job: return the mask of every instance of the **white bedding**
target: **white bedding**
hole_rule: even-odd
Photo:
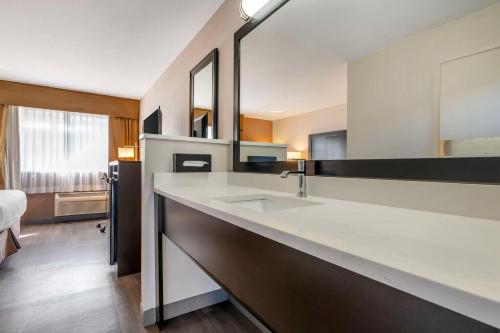
[[[25,193],[21,191],[15,190],[0,190],[0,232],[10,227],[19,220],[26,210],[27,201]]]

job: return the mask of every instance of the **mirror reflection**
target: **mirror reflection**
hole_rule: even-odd
[[[240,161],[278,161],[294,159],[313,159],[318,160],[384,158],[413,158],[500,155],[500,4],[498,0],[438,0],[432,1],[410,0],[378,0],[366,2],[347,0],[291,0],[240,40]]]
[[[216,86],[217,82],[217,50],[214,50],[191,71],[191,136],[194,137],[212,139],[217,138],[216,130],[217,108]]]

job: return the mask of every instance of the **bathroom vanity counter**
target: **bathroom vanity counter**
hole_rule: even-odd
[[[155,180],[155,192],[166,198],[274,241],[400,290],[500,329],[500,221],[465,217],[355,202],[313,197],[297,199],[293,194],[230,185],[221,177],[220,181],[209,183],[198,176],[189,181],[189,175],[170,175],[179,179],[176,183],[163,186]],[[252,195],[256,198],[267,195],[313,202],[314,205],[262,211],[229,202],[230,198]]]

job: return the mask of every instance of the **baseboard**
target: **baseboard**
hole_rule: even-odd
[[[234,297],[229,296],[229,301],[237,308],[239,312],[245,316],[248,319],[263,333],[271,333],[271,331],[254,316],[239,303],[233,298]]]
[[[223,302],[228,300],[228,295],[224,290],[220,289],[214,291],[182,300],[168,304],[163,306],[163,312],[165,320],[168,320],[187,313],[191,312],[213,305]],[[152,308],[142,312],[143,314],[143,325],[146,327],[156,323],[156,311],[160,310],[156,308]]]
[[[109,218],[109,213],[93,213],[91,214],[84,214],[74,215],[58,216],[42,218],[30,219],[23,221],[22,220],[22,224],[45,224],[63,222],[71,222],[87,220],[94,220],[105,219]]]

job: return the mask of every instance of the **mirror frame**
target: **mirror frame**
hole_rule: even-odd
[[[194,81],[195,75],[205,68],[205,67],[211,63],[213,64],[212,69],[212,83],[213,87],[212,94],[212,123],[213,139],[218,139],[218,66],[218,48],[215,48],[196,65],[190,72],[190,109],[189,132],[189,136],[193,137],[194,106]]]
[[[449,157],[445,158],[423,158],[389,159],[313,160],[306,161],[306,175],[313,176],[363,178],[420,181],[451,182],[486,184],[500,184],[500,157]],[[240,162],[240,94],[241,90],[240,81],[241,74],[240,69],[240,60],[241,40],[278,10],[290,0],[271,0],[253,17],[234,34],[234,107],[233,120],[234,124],[233,131],[233,172],[278,174],[285,170],[295,170],[297,166],[297,161],[257,162]]]

